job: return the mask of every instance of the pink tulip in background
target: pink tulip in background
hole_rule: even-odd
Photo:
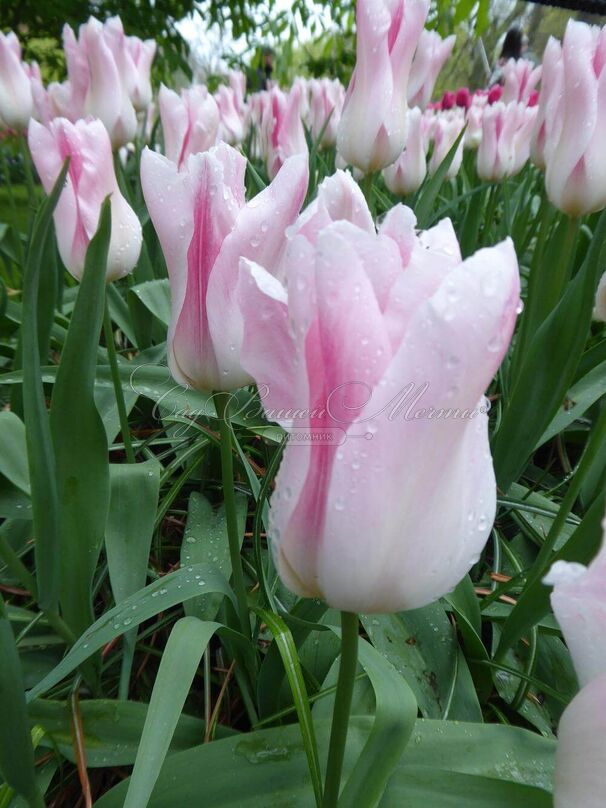
[[[496,181],[518,174],[529,159],[531,138],[537,115],[537,107],[529,107],[523,103],[511,102],[507,104],[500,101],[484,109],[482,120],[482,135],[477,154],[477,170],[481,180]]]
[[[313,79],[308,82],[309,94],[309,108],[307,116],[307,120],[314,142],[322,135],[320,146],[325,147],[335,146],[336,142],[338,125],[341,117],[345,94],[344,88],[338,79]]]
[[[605,271],[598,285],[594,309],[594,319],[597,321],[606,322],[606,271]]]
[[[300,431],[332,434],[332,439],[287,445],[272,498],[269,531],[278,568],[286,585],[299,595],[323,598],[330,606],[352,612],[387,612],[421,607],[451,590],[475,562],[490,533],[496,506],[496,488],[489,448],[484,394],[509,344],[519,303],[519,273],[511,240],[479,252],[464,263],[449,220],[416,236],[414,214],[400,205],[388,212],[377,234],[367,207],[352,178],[342,173],[323,181],[311,215],[306,211],[291,235],[280,274],[285,284],[254,261],[242,261],[239,297],[244,319],[243,366],[258,382],[267,417]],[[469,417],[431,417],[455,408]]]
[[[180,168],[191,154],[206,151],[216,144],[220,122],[220,113],[215,99],[203,85],[196,85],[189,89],[182,90],[180,95],[162,85],[159,92],[158,101],[163,133],[166,156]]]
[[[25,129],[33,112],[34,107],[28,67],[21,60],[21,47],[15,34],[11,31],[7,34],[0,32],[0,119],[9,127],[19,130]]]
[[[218,139],[233,145],[241,143],[244,139],[246,121],[239,109],[239,101],[233,88],[230,86],[221,85],[217,90],[214,96],[219,112],[219,128]]]
[[[604,157],[604,145],[606,137],[606,29],[571,20],[567,26],[561,49],[561,77],[556,73],[553,87],[549,91],[544,114],[539,120],[545,122],[543,153],[546,169],[545,181],[548,196],[553,204],[568,215],[577,216],[599,210],[606,206],[606,161]],[[554,57],[556,49],[554,45],[550,58]]]
[[[406,136],[407,87],[412,59],[419,40],[428,11],[428,0],[360,0],[356,5],[357,36],[356,47],[356,64],[346,95],[337,137],[337,149],[345,161],[367,173],[376,171],[394,162],[404,148]]]
[[[430,101],[439,74],[452,52],[456,39],[455,34],[443,39],[437,32],[424,29],[420,35],[410,71],[407,94],[408,104],[412,107],[417,106],[424,110]]]
[[[514,102],[528,102],[540,79],[542,70],[541,66],[535,67],[531,61],[523,59],[512,59],[507,61],[502,70],[503,80],[503,90],[500,100],[505,103]]]
[[[283,164],[291,156],[309,154],[302,121],[306,99],[304,98],[302,85],[295,85],[286,93],[275,87],[270,92],[270,104],[266,109],[263,123],[267,128],[266,142],[267,152],[266,156],[267,168],[270,179],[274,178]]]
[[[392,193],[402,196],[415,192],[421,185],[427,173],[426,153],[423,134],[423,115],[420,109],[416,107],[408,111],[408,132],[405,149],[395,163],[385,168],[383,173],[386,186]]]
[[[51,104],[55,116],[62,116],[74,121],[87,115],[99,118],[107,128],[114,148],[122,146],[135,138],[137,127],[136,110],[144,110],[151,102],[150,70],[155,53],[155,43],[150,40],[143,41],[135,37],[125,36],[119,17],[110,18],[103,24],[91,16],[88,22],[80,27],[77,39],[69,24],[63,27],[63,40],[67,64],[68,80],[60,84],[52,83],[48,89]]]
[[[606,776],[603,739],[606,734],[606,546],[605,544],[589,566],[561,561],[554,564],[544,582],[554,587],[551,597],[552,607],[570,651],[581,689],[565,710],[559,723],[554,794],[554,808],[602,808],[606,791]],[[606,520],[603,526],[606,533]]]
[[[434,174],[445,158],[460,134],[465,124],[465,117],[461,110],[457,109],[447,114],[436,117],[432,127],[433,149],[430,159],[428,169],[430,174]],[[446,174],[446,178],[452,178],[457,175],[461,165],[463,157],[464,142],[462,138]]]
[[[29,124],[28,140],[30,151],[44,189],[50,193],[68,155],[71,159],[65,186],[60,196],[54,215],[58,247],[64,265],[75,278],[81,279],[88,245],[96,232],[102,203],[110,194],[111,212],[111,231],[106,280],[111,281],[123,277],[133,269],[139,257],[142,240],[141,225],[135,213],[120,193],[114,171],[112,151],[108,133],[99,120],[81,120],[73,124],[66,119],[56,118],[47,128],[33,120]]]
[[[250,202],[244,202],[246,157],[226,144],[221,144],[209,151],[191,155],[179,170],[174,162],[147,149],[142,154],[141,177],[145,200],[166,259],[171,287],[172,316],[168,337],[168,360],[172,375],[180,383],[201,390],[234,390],[250,382],[251,377],[240,364],[243,335],[243,323],[235,298],[240,255],[263,262],[270,270],[276,266],[285,244],[284,230],[295,220],[307,191],[308,169],[307,156],[296,156],[286,161],[271,184]]]

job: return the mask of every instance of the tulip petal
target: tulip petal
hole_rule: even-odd
[[[563,713],[559,724],[554,789],[554,808],[602,808],[606,791],[606,763],[603,740],[606,735],[606,672],[585,686],[576,696]]]

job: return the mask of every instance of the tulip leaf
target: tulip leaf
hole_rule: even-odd
[[[519,727],[419,719],[416,723],[410,742],[401,757],[380,801],[380,806],[415,808],[472,806],[476,808],[523,806],[530,808],[548,808],[552,805],[551,789],[556,743]],[[294,808],[310,808],[311,787],[298,725],[287,725],[228,738],[172,754],[161,770],[148,808],[172,808],[176,805],[197,805],[203,787],[205,804],[233,808],[257,808],[262,805],[288,805]],[[355,715],[350,722],[343,773],[350,773],[371,730],[373,718]],[[128,785],[127,781],[119,784],[97,802],[95,808],[122,808]],[[330,730],[330,720],[315,722],[321,758],[325,757]]]
[[[31,239],[25,260],[22,316],[23,403],[28,462],[34,524],[37,596],[39,605],[44,609],[56,609],[59,596],[60,564],[59,504],[55,457],[40,368],[40,337],[37,313],[41,275],[44,270],[44,259],[53,244],[51,228],[52,215],[63,187],[68,167],[67,160],[49,196],[42,204],[34,220]]]
[[[29,474],[27,463],[26,437],[24,424],[17,415],[9,411],[0,411],[0,444],[2,448],[0,455],[0,474],[7,478],[11,483],[28,496],[30,495]]]
[[[527,462],[529,453],[539,440],[559,409],[573,379],[587,339],[597,284],[606,259],[606,211],[601,216],[583,264],[568,286],[557,306],[538,329],[521,363],[514,386],[506,403],[500,425],[494,440],[493,453],[496,474],[499,487],[506,492],[510,486],[521,474]]]
[[[148,281],[132,286],[128,293],[135,296],[166,328],[169,324],[171,315],[170,302],[170,291],[169,284],[167,279],[161,279]]]
[[[51,404],[50,421],[56,460],[57,480],[60,508],[61,550],[61,585],[60,600],[64,619],[76,635],[80,635],[93,619],[91,596],[92,582],[104,536],[109,500],[109,475],[107,438],[94,398],[96,355],[105,304],[105,280],[111,225],[109,199],[103,204],[97,233],[90,242],[86,255],[84,271],[55,382]]]
[[[229,580],[231,573],[231,563],[227,535],[227,527],[224,503],[215,511],[210,503],[201,493],[193,491],[189,499],[188,514],[180,556],[181,565],[185,567],[192,564],[205,563],[212,564]],[[221,593],[202,595],[187,602],[184,608],[186,614],[195,616],[202,620],[215,620],[223,597]],[[236,501],[239,534],[243,541],[247,510],[247,496],[237,494]]]
[[[20,660],[13,633],[2,598],[0,596],[0,650],[2,661],[0,665],[0,709],[2,713],[0,724],[0,772],[5,782],[26,799],[32,807],[45,805],[38,789],[34,766],[34,757],[24,695],[23,678]]]
[[[426,179],[417,194],[413,207],[417,220],[419,228],[427,228],[431,223],[433,206],[449,168],[453,161],[465,132],[464,126],[455,141],[434,173]]]
[[[206,592],[220,592],[234,602],[234,595],[226,580],[217,569],[204,563],[187,567],[168,574],[150,584],[104,614],[92,625],[88,627],[57,666],[28,693],[28,703],[53,687],[106,644],[159,613],[199,595],[202,590]]]

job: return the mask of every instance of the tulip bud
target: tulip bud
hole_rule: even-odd
[[[482,136],[477,155],[477,169],[480,180],[497,181],[517,174],[528,160],[530,152],[530,141],[537,113],[537,107],[528,107],[523,103],[512,102],[508,104],[498,102],[484,109],[482,121]]]
[[[570,651],[581,689],[563,713],[559,724],[554,794],[554,808],[601,808],[606,790],[606,774],[603,764],[603,745],[598,741],[606,735],[606,542],[588,568],[581,564],[559,561],[554,564],[543,582],[554,586],[551,596],[552,607]],[[603,525],[606,540],[606,520]]]
[[[245,121],[238,109],[236,94],[232,88],[222,85],[218,89],[214,96],[219,112],[220,119],[218,139],[233,145],[239,144],[244,140],[245,134]]]
[[[503,67],[503,89],[501,99],[504,103],[515,102],[522,102],[527,103],[534,89],[540,80],[542,67],[534,67],[533,63],[528,60],[510,58]]]
[[[243,335],[242,319],[235,298],[240,255],[263,261],[270,269],[276,265],[285,243],[285,229],[293,223],[307,191],[308,169],[306,156],[296,156],[286,161],[271,184],[247,204],[244,181],[247,158],[226,144],[221,144],[207,151],[190,155],[179,171],[174,162],[147,149],[142,154],[141,177],[144,196],[166,260],[170,280],[172,314],[168,337],[168,360],[171,373],[177,382],[201,390],[234,390],[250,382],[251,378],[240,363]]]
[[[407,93],[408,104],[412,107],[417,106],[424,110],[431,99],[437,78],[446,61],[451,55],[456,39],[455,34],[443,39],[437,32],[424,29],[421,32],[410,70]]]
[[[29,76],[25,66],[21,61],[21,50],[19,42],[15,34],[11,31],[7,34],[0,32],[0,119],[4,121],[7,126],[19,130],[25,129],[33,112],[33,100]]]
[[[80,30],[80,38],[84,41],[89,67],[89,83],[84,103],[85,114],[99,118],[108,130],[113,148],[117,148],[133,140],[136,134],[137,122],[135,110],[129,96],[126,84],[127,69],[125,55],[122,49],[112,51],[109,38],[105,34],[103,25],[92,17]]]
[[[433,150],[429,163],[429,173],[433,175],[444,160],[460,134],[466,121],[458,110],[450,114],[443,114],[435,119],[433,130]],[[446,174],[446,178],[450,179],[456,176],[462,163],[464,143],[462,138]]]
[[[411,63],[428,11],[428,0],[358,0],[356,7],[357,34],[356,53],[356,64],[346,95],[337,137],[337,149],[346,162],[369,174],[395,162],[404,147],[406,136],[407,86]]]
[[[136,111],[142,111],[147,109],[152,100],[152,91],[150,77],[151,67],[156,51],[156,42],[150,39],[144,41],[135,36],[125,36],[121,18],[116,16],[107,20],[104,27],[105,34],[117,64],[121,66],[124,71],[122,78],[125,84],[130,99]]]
[[[476,561],[490,533],[496,507],[496,488],[488,442],[488,421],[483,396],[509,344],[519,303],[519,272],[510,239],[462,262],[456,237],[449,220],[417,236],[413,212],[400,205],[390,210],[376,233],[367,207],[354,190],[346,194],[343,183],[355,184],[346,174],[326,179],[319,191],[313,221],[304,213],[307,227],[295,227],[283,259],[284,285],[257,263],[242,261],[238,294],[244,321],[242,364],[258,383],[266,416],[304,436],[299,445],[287,443],[271,500],[269,534],[279,572],[286,585],[301,596],[322,598],[333,608],[356,612],[388,612],[421,607],[450,591]]]
[[[557,105],[551,121],[546,119],[544,157],[546,164],[546,190],[550,201],[569,216],[580,216],[606,207],[606,161],[603,156],[606,133],[606,27],[600,28],[569,20],[562,45],[562,79],[561,90],[553,100]]]
[[[204,85],[197,85],[189,89],[182,90],[180,96],[175,92],[162,85],[158,97],[159,110],[164,136],[165,155],[180,167],[186,162],[189,155],[206,151],[216,144],[220,120],[219,110],[216,101]]]
[[[102,203],[109,194],[112,224],[106,276],[109,282],[127,275],[137,263],[142,243],[142,232],[139,220],[120,192],[115,175],[110,141],[106,130],[101,122],[96,120],[80,120],[73,124],[65,119],[55,118],[47,128],[31,119],[28,132],[29,147],[42,184],[47,193],[51,191],[60,173],[66,158],[71,157],[65,186],[59,198],[54,214],[54,219],[59,251],[64,265],[76,279],[81,280],[88,245],[97,230]]]
[[[302,120],[304,97],[301,85],[294,85],[287,94],[276,88],[271,89],[271,107],[266,110],[266,124],[268,128],[267,147],[267,167],[270,178],[274,178],[286,159],[295,155],[308,155],[308,149]]]
[[[338,80],[322,79],[313,79],[309,82],[310,104],[308,116],[308,123],[312,137],[316,142],[322,135],[320,144],[323,148],[336,145],[337,132],[345,96],[344,88]]]
[[[531,158],[535,165],[541,169],[545,169],[545,150],[547,131],[551,131],[552,140],[555,133],[553,127],[559,127],[560,123],[557,117],[557,111],[560,96],[563,91],[563,69],[561,43],[554,38],[550,37],[544,50],[542,67],[541,90],[538,105],[538,111],[531,142]]]
[[[408,111],[408,134],[405,149],[396,162],[385,168],[383,173],[386,186],[392,193],[402,196],[413,193],[420,187],[427,173],[426,156],[422,129],[423,117],[420,108],[413,108]]]

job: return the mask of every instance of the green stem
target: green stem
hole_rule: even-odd
[[[127,462],[131,464],[135,464],[135,455],[133,450],[126,409],[120,376],[112,326],[109,310],[109,304],[106,296],[103,325],[108,357],[114,389],[119,418],[122,437],[123,439]]]
[[[232,441],[228,409],[230,397],[230,393],[218,392],[213,395],[218,419],[221,439],[220,445],[223,487],[228,537],[234,587],[242,631],[245,637],[249,638],[251,634],[248,612],[248,605],[240,551],[240,543],[237,519],[236,504],[233,474]]]
[[[355,613],[341,612],[341,619],[342,632],[341,637],[341,656],[331,731],[325,784],[322,808],[335,808],[338,800],[352,698],[357,668],[358,646],[358,617]]]
[[[363,193],[368,205],[369,209],[373,212],[372,196],[372,191],[374,179],[375,174],[371,172],[365,175],[360,181],[360,187]]]

